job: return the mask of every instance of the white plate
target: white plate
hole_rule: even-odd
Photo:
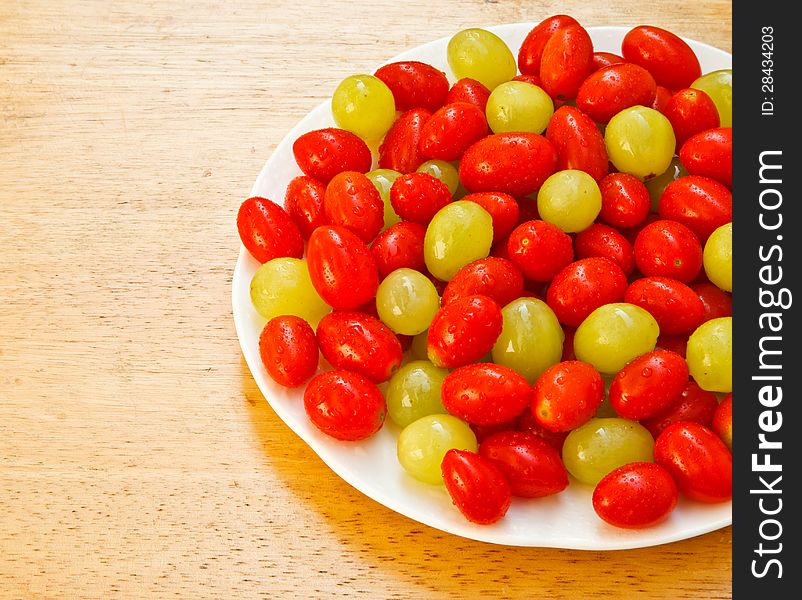
[[[573,480],[564,492],[550,497],[532,500],[514,499],[508,514],[496,524],[485,526],[471,524],[456,510],[444,488],[420,483],[406,475],[396,459],[396,438],[399,430],[389,420],[380,432],[367,441],[352,443],[340,442],[321,433],[310,423],[304,411],[302,400],[303,388],[289,391],[273,382],[261,363],[258,351],[258,336],[266,321],[253,309],[249,296],[250,281],[259,264],[242,247],[234,273],[232,299],[235,325],[246,361],[261,391],[279,417],[312,448],[331,469],[359,491],[396,512],[440,530],[468,538],[500,544],[597,550],[609,550],[651,546],[695,536],[732,524],[731,503],[707,505],[681,499],[677,508],[665,522],[657,526],[640,530],[624,530],[607,525],[596,516],[591,505],[592,488]],[[334,125],[329,102],[324,102],[299,122],[280,143],[259,174],[251,193],[283,203],[286,185],[294,177],[302,174],[294,160],[291,144],[304,132]],[[387,61],[416,60],[426,62],[446,72],[452,82],[456,80],[447,65],[446,56],[447,37],[405,52]],[[731,67],[731,55],[708,45],[686,39],[699,57],[704,72]],[[589,27],[596,51],[620,52],[620,43],[628,29],[623,27]],[[535,24],[501,25],[487,28],[502,37],[516,55],[521,42]]]

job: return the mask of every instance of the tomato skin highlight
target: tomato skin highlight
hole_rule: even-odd
[[[445,306],[458,299],[478,294],[486,296],[496,301],[498,305],[502,307],[521,296],[523,292],[524,280],[520,270],[508,260],[491,256],[483,259],[479,259],[462,267],[448,283],[442,296],[442,305]]]
[[[317,375],[309,383],[304,393],[304,408],[312,423],[320,430],[330,436],[343,441],[355,441],[368,438],[378,431],[383,425],[386,413],[386,404],[383,396],[375,384],[359,374],[343,370],[332,370]]]
[[[635,263],[634,250],[631,243],[616,229],[600,223],[595,223],[575,236],[573,244],[577,259],[601,257],[611,260],[628,276],[634,271]]]
[[[577,107],[595,121],[601,123],[606,123],[620,111],[636,105],[649,106],[653,103],[656,95],[656,83],[650,73],[644,68],[632,63],[621,63],[612,65],[595,71],[585,79],[578,91],[576,99]]]
[[[444,484],[454,504],[469,521],[478,524],[491,524],[501,519],[508,511],[511,501],[510,487],[500,470],[491,462],[477,454],[465,450],[451,449],[445,454],[441,466]]]
[[[559,100],[567,100],[575,98],[582,83],[592,70],[593,52],[593,45],[589,35],[583,27],[578,25],[567,25],[556,30],[548,39],[543,49],[539,74],[543,82],[543,89],[553,98]]]
[[[670,406],[680,395],[688,384],[689,373],[687,364],[682,356],[668,350],[654,350],[638,357],[628,363],[614,378],[610,385],[609,394],[610,401],[616,412],[623,418],[635,420],[647,419],[658,414]]]
[[[707,427],[711,427],[718,404],[715,394],[701,389],[695,382],[691,380],[677,399],[664,410],[648,419],[641,420],[641,423],[656,439],[663,430],[674,422],[689,421],[701,424]]]
[[[424,225],[428,224],[436,213],[442,208],[451,202],[452,197],[447,185],[428,173],[416,172],[403,175],[394,181],[390,190],[390,200],[394,210],[402,219]]]
[[[651,26],[638,26],[629,31],[622,42],[622,53],[625,60],[647,69],[655,79],[656,83],[670,89],[679,89],[688,87],[701,76],[701,67],[695,54],[688,44],[676,35],[662,28]]]
[[[532,397],[532,389],[525,378],[511,368],[491,363],[475,363],[459,367],[446,376],[442,384],[441,393],[443,405],[452,414],[473,425],[495,425],[511,421],[520,415],[530,404]]]
[[[687,285],[675,279],[664,277],[644,277],[631,282],[624,295],[624,301],[641,307],[649,312],[657,321],[661,334],[671,335],[691,332],[702,323],[704,312],[704,306],[697,293]]]
[[[659,465],[647,462],[637,462],[624,465],[614,470],[599,481],[594,490],[592,500],[594,510],[601,519],[614,526],[622,528],[640,528],[652,526],[664,520],[675,508],[678,498],[677,486],[668,471]]]
[[[317,370],[319,359],[317,342],[314,331],[304,319],[290,314],[271,319],[264,327],[259,338],[259,352],[262,362],[272,379],[281,385],[290,388],[299,386],[309,379]]]
[[[488,134],[488,127],[485,113],[474,104],[461,102],[447,104],[437,111],[426,121],[421,131],[419,146],[422,155],[431,159],[439,159],[449,161],[459,160],[470,146]]]
[[[541,63],[544,47],[553,34],[560,28],[570,25],[580,25],[572,16],[559,14],[550,17],[540,22],[527,34],[520,47],[517,61],[520,72],[524,75],[536,75],[540,74]]]
[[[708,177],[721,183],[731,189],[732,185],[732,127],[710,129],[696,134],[689,138],[682,146],[679,153],[680,160],[685,168],[690,174]]]
[[[469,78],[462,78],[455,83],[451,88],[446,98],[445,104],[450,104],[460,102],[466,102],[475,106],[484,114],[486,110],[486,106],[490,95],[490,90],[479,81]]]
[[[609,162],[603,136],[592,119],[579,109],[572,106],[562,106],[556,110],[549,123],[546,133],[546,137],[551,143],[557,152],[557,161],[556,170],[563,170],[572,169],[585,171],[598,182],[607,175],[609,168]]]
[[[489,352],[501,332],[503,319],[499,305],[489,297],[480,294],[457,299],[441,307],[433,319],[428,330],[428,358],[435,366],[447,368],[456,368],[479,360]]]
[[[245,200],[240,206],[237,216],[237,227],[241,241],[250,254],[260,263],[264,263],[275,258],[286,257],[301,258],[303,254],[303,239],[299,230],[295,223],[283,207],[265,198],[259,197],[252,197]]]
[[[364,173],[371,169],[372,155],[366,143],[356,135],[346,130],[335,128],[325,128],[303,134],[293,143],[293,154],[298,165],[304,174],[327,183],[337,174],[344,171],[355,171]]]
[[[627,279],[625,274],[614,261],[603,257],[592,257],[578,260],[568,265],[555,275],[547,289],[546,302],[562,324],[576,327],[594,310],[602,305],[621,301],[627,288]]]
[[[661,218],[673,220],[685,225],[694,232],[703,245],[715,229],[732,221],[732,194],[726,186],[711,178],[697,175],[688,175],[679,178],[668,185],[660,197],[658,211]]]
[[[384,204],[378,191],[373,184],[364,174],[352,171],[347,171],[337,174],[327,185],[324,197],[324,211],[327,220],[330,224],[343,227],[353,232],[366,244],[371,242],[383,227],[384,223]]]
[[[507,249],[509,258],[522,272],[526,277],[538,281],[550,281],[555,275],[573,260],[573,249],[571,237],[555,225],[541,220],[533,220],[520,225],[513,230],[508,239]]]
[[[676,221],[664,219],[655,221],[647,225],[638,233],[634,246],[636,264],[641,273],[646,276],[660,276],[673,278],[687,284],[697,276],[702,266],[702,246],[697,236],[686,226]]]
[[[386,277],[393,271],[400,268],[410,268],[426,274],[423,246],[426,228],[421,224],[410,221],[402,221],[389,227],[379,234],[371,245],[370,249],[382,279]]]
[[[328,224],[324,209],[325,184],[313,178],[303,175],[291,180],[286,189],[284,208],[295,223],[304,239],[308,240],[312,232],[319,226]]]
[[[379,159],[378,164],[380,168],[395,170],[403,174],[413,172],[427,159],[420,153],[419,145],[424,125],[433,114],[424,108],[416,108],[403,113],[393,124],[385,136],[383,141],[379,148]]]
[[[440,108],[444,103],[449,90],[449,84],[445,74],[427,63],[416,61],[401,61],[382,66],[375,72],[375,76],[384,82],[392,92],[397,110],[404,111],[417,108],[423,108],[432,112]]]
[[[553,432],[569,432],[592,418],[604,399],[604,382],[599,372],[589,364],[576,360],[561,362],[546,369],[535,382],[531,411],[537,421],[546,429]]]
[[[718,111],[710,96],[703,91],[691,88],[687,88],[677,91],[667,102],[663,112],[671,124],[675,134],[676,142],[676,148],[680,149],[687,139],[700,132],[719,127],[720,121]]]

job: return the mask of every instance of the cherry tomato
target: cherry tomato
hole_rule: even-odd
[[[346,310],[357,308],[374,298],[379,281],[377,266],[369,249],[357,235],[342,227],[332,226],[323,226],[318,228],[311,234],[307,249],[307,262],[311,280],[315,289],[324,301],[335,309]]]
[[[699,296],[703,304],[704,312],[700,324],[712,319],[723,317],[732,316],[732,300],[731,295],[723,291],[712,283],[695,283],[690,286]]]
[[[565,326],[563,329],[565,337],[563,343],[563,352],[561,357],[561,361],[565,361],[576,360],[576,357],[574,349],[574,340],[576,328]]]
[[[462,78],[455,83],[451,88],[446,98],[445,104],[464,102],[472,104],[481,110],[484,115],[487,103],[490,94],[490,90],[480,82],[470,78]]]
[[[656,350],[642,355],[629,362],[612,380],[609,390],[609,399],[614,409],[621,417],[634,420],[647,419],[658,414],[670,406],[682,393],[688,383],[689,371],[684,358],[676,353],[664,350]]]
[[[675,334],[692,332],[701,324],[704,313],[704,306],[697,293],[687,285],[675,279],[654,276],[641,278],[632,282],[626,290],[624,297],[625,302],[639,306],[647,311],[655,318],[662,334]]]
[[[459,178],[466,189],[472,192],[495,191],[509,194],[517,198],[525,196],[539,189],[543,182],[555,172],[557,164],[557,154],[553,145],[544,137],[533,133],[517,132],[488,135],[471,146],[464,154],[459,167]]]
[[[719,227],[732,221],[732,194],[724,185],[713,179],[696,175],[687,175],[672,182],[664,190],[659,202],[659,213],[661,218],[674,220],[685,225],[696,234],[703,245],[712,232]]]
[[[364,174],[352,171],[345,171],[332,178],[326,188],[324,199],[324,208],[326,219],[330,224],[343,227],[355,233],[363,242],[368,243],[372,241],[382,228],[384,224],[384,204],[376,187]]]
[[[664,410],[648,419],[642,420],[641,423],[656,439],[664,429],[673,423],[683,421],[696,422],[709,428],[713,422],[714,414],[719,404],[715,394],[701,389],[694,381],[689,381],[680,396]]]
[[[343,370],[332,370],[317,375],[309,383],[304,393],[304,404],[305,410],[311,421],[318,429],[330,436],[343,441],[353,441],[365,439],[377,432],[382,427],[386,413],[386,404],[383,396],[377,386],[366,378],[356,373]]]
[[[680,160],[687,171],[692,175],[706,176],[719,182],[730,188],[732,187],[732,127],[711,129],[696,134],[689,138],[682,146],[679,153]]]
[[[315,334],[310,325],[302,318],[290,314],[273,318],[264,326],[259,339],[259,353],[264,366],[273,380],[285,387],[297,387],[310,378],[317,371],[319,357]]]
[[[673,220],[656,220],[642,229],[635,240],[634,249],[637,267],[643,275],[670,277],[687,284],[695,278],[702,266],[702,247],[698,237],[686,226]]]
[[[711,426],[712,430],[716,433],[730,450],[732,450],[732,393],[728,393],[716,407],[712,420]]]
[[[517,431],[503,431],[490,436],[481,442],[479,449],[479,455],[493,462],[503,474],[509,484],[512,495],[525,498],[534,498],[548,496],[564,490],[568,484],[568,477],[559,452],[543,439],[529,432]]]
[[[542,88],[542,81],[538,75],[531,74],[529,75],[518,75],[513,77],[512,81],[519,81],[532,84]]]
[[[569,432],[591,419],[603,401],[605,389],[604,382],[599,372],[589,364],[576,360],[558,363],[546,369],[535,382],[531,410],[537,421],[547,430],[557,432]]]
[[[509,422],[519,416],[530,403],[532,399],[532,389],[525,378],[511,368],[491,363],[476,363],[459,367],[447,375],[443,381],[441,389],[441,397],[444,407],[452,414],[471,424],[482,425],[491,425]]]
[[[594,510],[601,519],[614,526],[624,528],[641,528],[654,525],[664,520],[675,508],[678,498],[678,488],[667,470],[657,464],[646,462],[635,462],[626,464],[614,470],[601,479],[594,490],[592,500]]]
[[[557,226],[540,220],[534,220],[522,224],[515,228],[509,237],[507,247],[510,259],[522,272],[526,277],[538,281],[550,281],[555,275],[573,260],[573,250],[571,238]]]
[[[569,432],[553,432],[547,429],[538,422],[531,410],[531,405],[516,419],[516,429],[520,431],[529,433],[543,440],[557,451],[560,456],[564,442]]]
[[[577,107],[583,111],[592,119],[597,122],[606,123],[621,110],[637,105],[650,106],[655,99],[656,85],[654,79],[646,69],[635,64],[626,63],[612,65],[595,71],[585,79],[578,91],[576,99]]]
[[[457,299],[442,307],[435,315],[428,330],[428,356],[430,361],[438,367],[454,368],[479,360],[488,353],[501,332],[502,324],[502,317],[499,305],[489,297],[481,295],[475,295]]]
[[[350,311],[333,311],[322,318],[317,328],[317,336],[318,344],[323,355],[335,368],[356,372],[376,383],[386,382],[399,367],[404,357],[400,342],[392,331],[378,319],[362,312]]]
[[[426,271],[423,246],[426,229],[423,225],[409,221],[401,221],[386,229],[377,236],[370,248],[382,279],[398,268],[409,268],[425,273]]]
[[[515,430],[516,420],[513,421],[489,425],[468,424],[476,437],[477,443],[481,444],[481,442],[491,436],[500,432],[511,431]]]
[[[672,95],[665,107],[664,113],[671,124],[675,134],[677,149],[681,148],[685,141],[695,134],[719,126],[719,115],[716,107],[709,95],[703,91],[692,88],[684,88]]]
[[[518,225],[534,220],[541,220],[538,210],[536,200],[529,198],[525,198],[518,200]]]
[[[434,113],[424,125],[421,134],[419,145],[421,153],[428,158],[450,161],[459,160],[470,146],[485,136],[488,132],[488,128],[485,113],[474,104],[463,102],[459,102],[446,105]]]
[[[619,228],[632,228],[643,222],[650,210],[651,204],[649,192],[644,183],[632,175],[625,173],[610,173],[599,182],[599,186],[602,197],[602,207],[598,217],[609,225]]]
[[[527,34],[520,47],[517,61],[520,72],[525,75],[539,75],[544,47],[554,32],[563,27],[570,25],[580,25],[573,17],[561,14],[552,16],[540,22]]]
[[[523,291],[524,280],[520,270],[508,260],[495,257],[487,257],[472,262],[462,267],[448,283],[442,297],[443,306],[462,298],[479,294],[486,296],[496,301],[499,306],[503,306],[520,297]]]
[[[500,240],[509,234],[518,223],[519,213],[519,209],[518,204],[514,197],[501,192],[480,192],[465,195],[461,200],[475,202],[481,206],[491,215],[493,223],[493,238],[494,242]]]
[[[654,26],[638,26],[628,32],[622,43],[622,52],[625,60],[645,68],[651,73],[657,83],[670,89],[678,89],[687,87],[702,74],[699,62],[695,54],[688,44],[671,32]]]
[[[666,107],[673,94],[668,88],[658,85],[656,87],[655,99],[649,107],[664,114],[665,114]]]
[[[543,82],[543,87],[547,93],[557,100],[567,100],[575,98],[581,84],[592,71],[593,45],[589,35],[583,26],[577,25],[567,25],[556,30],[547,40],[543,49],[539,74]]]
[[[442,208],[451,202],[452,197],[447,185],[428,173],[416,172],[400,176],[393,182],[390,192],[390,200],[394,210],[403,219],[425,225],[429,223],[434,215]]]
[[[663,334],[658,336],[655,347],[655,349],[669,350],[678,354],[683,357],[686,357],[689,334],[665,335]]]
[[[296,225],[304,239],[308,239],[316,227],[327,224],[324,208],[324,198],[326,187],[322,182],[307,176],[298,176],[291,180],[287,187],[284,205],[285,209]]]
[[[441,464],[444,484],[454,504],[469,521],[478,524],[491,524],[498,521],[506,514],[511,502],[511,494],[509,485],[502,473],[493,463],[477,454],[465,450],[451,449],[445,455]]]
[[[604,52],[594,52],[592,56],[592,67],[594,72],[598,70],[612,65],[624,63],[624,58],[614,53]]]
[[[562,324],[577,327],[589,314],[602,305],[621,301],[627,288],[627,279],[625,274],[614,261],[603,257],[592,257],[578,260],[568,265],[555,275],[547,289],[546,302]]]
[[[562,106],[555,112],[550,121],[545,135],[557,151],[557,170],[575,169],[585,171],[598,181],[607,175],[609,167],[609,162],[603,137],[593,120],[580,110],[571,106]]]
[[[652,213],[650,212],[640,224],[634,227],[628,228],[624,228],[618,229],[621,233],[633,246],[633,247],[639,233],[649,225],[661,219],[656,213]]]
[[[296,140],[293,145],[293,153],[296,161],[303,173],[324,183],[328,183],[336,174],[345,171],[355,171],[364,173],[371,169],[372,161],[372,155],[366,143],[356,135],[346,130],[334,128],[326,128],[305,133]]]
[[[687,422],[679,422],[668,426],[657,438],[654,449],[655,462],[668,470],[682,494],[693,500],[710,503],[728,501],[732,495],[732,456],[727,447],[716,434],[706,427],[697,423]]]
[[[616,229],[600,223],[596,223],[576,235],[574,239],[574,247],[577,259],[582,259],[594,257],[603,257],[611,260],[618,265],[625,275],[630,275],[634,270],[635,264],[634,251],[631,243]]]
[[[443,105],[449,90],[449,83],[444,73],[426,63],[415,61],[402,61],[384,65],[375,72],[375,76],[384,82],[392,92],[397,110],[404,111],[416,108],[422,108],[433,112]]]
[[[300,258],[303,254],[303,239],[298,228],[284,208],[266,198],[258,197],[252,197],[245,200],[240,206],[237,217],[237,227],[241,241],[250,254],[259,262],[264,263],[274,258],[287,257]]]
[[[419,145],[424,124],[430,118],[432,113],[422,107],[404,112],[393,124],[385,136],[383,141],[379,148],[379,159],[378,163],[380,168],[390,169],[403,173],[414,172],[426,159],[420,152]]]

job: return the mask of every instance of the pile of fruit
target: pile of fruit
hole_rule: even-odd
[[[258,343],[264,366],[276,383],[290,387],[305,386],[303,404],[311,422],[325,434],[352,444],[376,434],[388,417],[398,426],[397,459],[412,478],[445,488],[467,520],[487,524],[502,519],[514,497],[531,499],[558,493],[569,485],[592,485],[594,509],[603,520],[620,527],[648,527],[668,517],[681,494],[696,502],[722,502],[731,498],[732,74],[728,69],[704,74],[692,49],[680,37],[660,28],[639,25],[625,35],[620,55],[595,51],[588,32],[572,17],[558,14],[530,31],[516,56],[499,37],[483,29],[461,30],[448,43],[448,62],[456,80],[427,64],[411,61],[389,63],[370,75],[356,75],[341,81],[330,102],[336,127],[307,132],[294,141],[293,154],[302,173],[288,184],[283,205],[257,196],[243,202],[236,221],[243,245],[261,265],[251,283],[252,304],[267,321]]]

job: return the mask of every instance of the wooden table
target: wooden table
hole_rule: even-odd
[[[498,547],[452,537],[409,520],[362,496],[330,471],[274,414],[256,387],[241,356],[231,317],[229,285],[239,246],[233,219],[264,161],[294,123],[329,94],[343,76],[367,70],[400,51],[473,25],[537,20],[559,12],[575,15],[586,25],[652,23],[729,50],[731,46],[731,2],[723,0],[688,3],[541,1],[308,0],[135,2],[95,0],[3,1],[0,5],[0,585],[0,598],[210,597],[523,598],[726,598],[731,596],[731,529],[651,549],[604,553]]]

